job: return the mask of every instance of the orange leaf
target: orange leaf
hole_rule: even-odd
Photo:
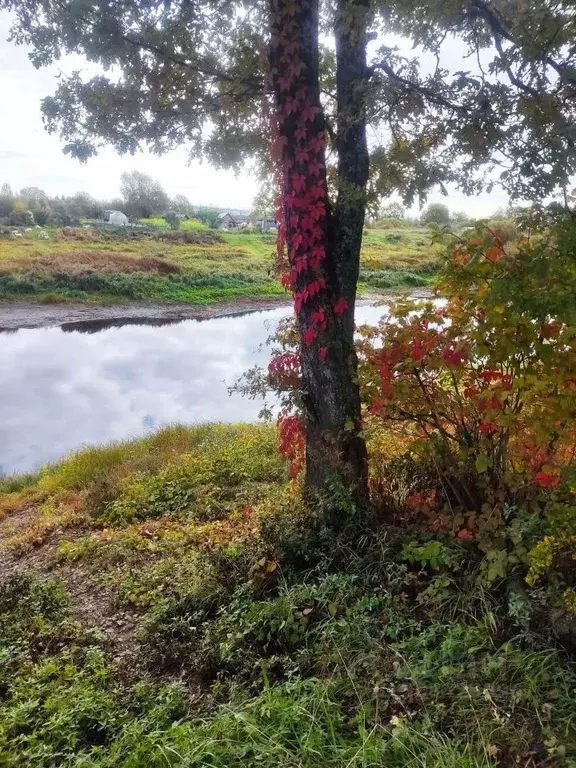
[[[493,246],[486,250],[485,255],[485,259],[493,263],[497,261],[502,258],[505,254],[504,250],[501,247]]]

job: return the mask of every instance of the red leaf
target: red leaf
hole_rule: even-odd
[[[325,143],[325,136],[324,132],[319,132],[309,143],[310,149],[316,152],[319,152],[324,149]]]
[[[311,161],[308,166],[308,171],[310,176],[320,176],[323,167],[324,166],[314,161]]]
[[[298,147],[295,151],[296,162],[299,163],[304,163],[307,161],[308,157],[308,152],[306,149]]]
[[[322,361],[326,359],[328,355],[328,349],[325,347],[320,347],[319,352],[319,357]]]
[[[536,481],[541,487],[546,488],[556,487],[560,481],[560,475],[558,470],[552,470],[547,472],[543,471],[538,472],[535,477]]]
[[[304,332],[302,337],[305,344],[307,345],[311,345],[318,335],[318,332],[314,329],[309,329]]]
[[[304,120],[312,122],[320,111],[318,107],[314,106],[307,106],[302,112],[302,116]]]
[[[316,184],[311,187],[309,191],[310,197],[314,200],[325,200],[325,190],[323,185],[319,184]]]
[[[305,256],[298,256],[295,261],[295,270],[296,274],[299,274],[307,269],[307,260]]]
[[[317,269],[325,257],[325,250],[323,246],[314,246],[311,251],[310,258],[310,263],[312,268]]]
[[[345,298],[341,297],[334,304],[333,308],[336,315],[342,315],[346,313],[349,307],[349,305]]]
[[[447,346],[442,350],[442,354],[444,361],[450,365],[457,366],[461,366],[463,362],[468,358],[466,352],[460,349],[453,349],[449,346]]]
[[[320,309],[312,312],[310,316],[310,320],[312,324],[316,326],[322,330],[325,330],[327,326],[327,319],[324,308],[320,308]]]
[[[293,58],[288,68],[288,72],[292,75],[298,77],[301,73],[307,66],[298,58]]]
[[[299,175],[297,174],[292,176],[292,185],[295,192],[303,191],[306,187],[306,177],[303,175]]]
[[[415,339],[411,346],[410,355],[411,359],[415,362],[419,362],[426,356],[427,352],[424,344],[421,339]]]

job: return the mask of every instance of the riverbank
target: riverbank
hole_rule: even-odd
[[[282,296],[266,297],[238,297],[205,305],[188,304],[177,302],[147,303],[139,302],[104,304],[70,302],[53,304],[31,301],[0,301],[0,332],[58,326],[71,330],[75,324],[99,323],[103,327],[117,325],[142,324],[160,325],[187,320],[206,320],[268,310],[283,307],[289,312],[293,305],[285,292]],[[402,295],[409,295],[419,299],[433,295],[430,289],[420,288],[361,293],[356,304],[360,306],[390,301]]]
[[[6,768],[86,765],[95,768],[366,768],[384,765],[388,768],[500,768],[574,765],[574,665],[551,640],[546,627],[532,628],[508,608],[502,590],[488,588],[479,581],[476,551],[467,541],[445,537],[438,542],[416,525],[400,528],[355,514],[342,531],[328,530],[319,511],[306,507],[279,454],[272,426],[208,425],[201,427],[170,427],[143,439],[83,450],[33,476],[0,480],[0,742]],[[368,430],[373,467],[390,460],[402,447]],[[382,464],[382,479],[390,480],[390,464]]]
[[[271,235],[224,233],[208,231],[170,232],[97,231],[92,229],[22,230],[17,238],[10,234],[0,237],[0,301],[27,301],[47,304],[92,305],[137,303],[143,305],[178,303],[204,306],[238,299],[259,300],[286,296],[276,274],[275,240]],[[441,250],[440,246],[431,244],[429,232],[418,230],[370,231],[364,239],[359,280],[359,292],[393,291],[426,286],[433,282]]]
[[[206,305],[164,302],[160,303],[137,303],[99,304],[75,303],[49,304],[31,301],[0,302],[0,331],[8,331],[56,326],[66,326],[78,323],[127,324],[161,324],[193,319],[202,320],[241,314],[245,312],[261,311],[284,306],[289,310],[291,306],[290,298],[285,294],[277,297],[239,297]]]

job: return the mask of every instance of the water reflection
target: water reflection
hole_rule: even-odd
[[[117,319],[108,319],[85,321],[66,322],[60,326],[61,330],[65,333],[75,332],[91,334],[96,333],[113,328],[121,328],[127,326],[141,326],[161,327],[169,325],[174,325],[183,322],[179,319],[153,318],[121,318]]]
[[[286,307],[270,310],[202,321],[158,322],[132,324],[118,321],[103,325],[96,323],[69,324],[62,328],[28,329],[0,336],[0,474],[34,469],[84,444],[100,443],[142,435],[159,426],[170,423],[229,422],[255,420],[262,404],[237,395],[228,396],[228,389],[250,365],[267,365],[269,351],[262,345],[279,320],[286,315]],[[364,306],[357,309],[357,323],[376,322],[384,308]]]

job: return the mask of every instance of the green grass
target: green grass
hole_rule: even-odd
[[[278,296],[284,293],[275,274],[275,241],[272,235],[233,233],[215,234],[191,221],[177,231],[159,227],[158,232],[110,230],[49,230],[50,241],[39,240],[37,230],[21,240],[0,239],[0,300],[35,298],[47,302],[70,301],[99,302],[140,301],[173,301],[191,303],[208,303],[229,298]],[[431,246],[429,232],[417,230],[370,230],[365,237],[359,287],[360,291],[401,290],[417,285],[427,285],[433,280],[439,253],[437,246]]]
[[[168,222],[164,218],[158,217],[154,217],[148,218],[139,219],[138,224],[152,227],[161,228],[169,228]]]
[[[121,768],[382,768],[481,768],[534,765],[574,768],[576,757],[575,721],[576,669],[568,657],[551,643],[544,627],[529,629],[516,623],[498,589],[491,593],[475,582],[477,563],[465,545],[448,541],[450,568],[414,567],[407,557],[418,535],[414,530],[393,531],[357,514],[340,533],[327,529],[319,512],[305,506],[278,456],[275,431],[269,426],[169,427],[144,439],[82,450],[19,482],[11,477],[0,486],[0,558],[12,557],[23,570],[0,585],[0,753],[2,766]]]

